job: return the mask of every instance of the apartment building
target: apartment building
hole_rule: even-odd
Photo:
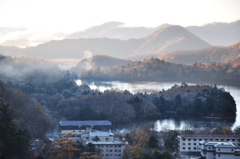
[[[235,145],[231,142],[225,142],[213,141],[209,142],[201,141],[200,144],[202,145],[201,150],[201,154],[203,158],[208,159],[239,159],[240,157],[240,149],[237,149]]]
[[[200,154],[202,147],[201,143],[202,141],[207,142],[213,142],[211,141],[220,142],[230,142],[234,145],[236,146],[240,146],[240,135],[179,135],[178,137],[177,135],[178,145],[178,151],[180,155],[200,155]]]
[[[128,143],[123,140],[119,140],[119,139],[114,137],[114,135],[109,128],[111,128],[112,125],[110,121],[102,120],[103,121],[99,121],[95,120],[97,121],[65,121],[59,122],[61,133],[61,135],[65,135],[68,133],[72,133],[72,134],[77,137],[71,137],[74,138],[78,138],[80,142],[81,142],[85,145],[91,143],[95,145],[95,148],[100,150],[100,154],[102,159],[121,159],[123,152],[124,149]],[[99,131],[99,129],[104,130],[108,129],[108,131]]]
[[[88,133],[93,131],[96,130],[108,131],[112,127],[112,123],[110,121],[106,120],[89,120],[87,121],[63,121],[59,122],[59,126],[61,133],[60,131],[61,136],[63,136],[69,133],[71,133],[76,136],[79,136],[84,133]]]

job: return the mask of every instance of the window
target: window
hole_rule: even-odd
[[[191,150],[191,147],[188,147],[189,150]]]
[[[202,141],[202,139],[199,139],[199,141]]]
[[[117,145],[114,146],[117,147]]]
[[[191,145],[191,143],[188,143],[188,145]]]
[[[121,147],[121,145],[118,145],[118,147]]]
[[[211,147],[208,147],[208,149],[211,149]]]
[[[191,139],[188,139],[188,141],[191,141]]]
[[[196,150],[196,147],[194,147],[194,150]]]
[[[220,157],[220,155],[217,156]]]
[[[185,143],[182,144],[185,145]]]
[[[81,132],[81,130],[78,131]]]
[[[117,150],[114,150],[114,152],[117,152]]]
[[[232,149],[231,149],[232,151],[234,150]]]
[[[121,152],[121,150],[118,150],[118,152]]]
[[[220,149],[217,150],[220,151]]]
[[[75,130],[72,131],[75,132]]]
[[[109,154],[106,154],[106,156],[109,156]]]
[[[196,145],[196,143],[193,144]]]
[[[196,139],[193,140],[196,141]]]
[[[109,150],[106,150],[106,152],[109,152]]]
[[[108,141],[108,138],[105,139]]]
[[[229,139],[226,140],[229,141]]]
[[[86,139],[89,139],[89,137],[86,137]]]
[[[185,150],[185,147],[183,147],[183,150]]]
[[[106,147],[109,147],[109,145],[106,145]]]
[[[232,141],[235,141],[235,139],[232,139]]]
[[[117,156],[117,154],[113,155],[116,156]]]
[[[209,140],[212,141],[212,139]]]
[[[104,147],[104,145],[101,145],[101,147]]]
[[[112,152],[112,150],[109,151]]]
[[[218,141],[218,139],[215,140]]]
[[[185,141],[185,139],[182,140]]]
[[[121,154],[118,154],[118,156],[121,156]]]

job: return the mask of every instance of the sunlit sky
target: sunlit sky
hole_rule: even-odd
[[[77,30],[81,30],[94,25],[99,25],[106,22],[113,21],[119,21],[124,23],[128,26],[138,26],[155,27],[164,23],[176,24],[184,26],[195,25],[202,25],[211,22],[231,22],[240,19],[240,0],[163,0],[87,0],[0,0],[0,26],[11,27],[16,27],[23,26],[29,28],[37,28],[53,30],[59,30],[69,32]]]
[[[10,40],[19,40],[23,39],[32,42],[27,45],[32,46],[51,40],[59,40],[64,38],[71,33],[83,30],[89,27],[100,25],[107,22],[116,21],[124,23],[124,26],[133,26],[156,27],[164,23],[175,24],[183,26],[190,26],[195,25],[200,26],[207,23],[216,22],[232,22],[240,19],[240,0],[160,0],[0,0],[0,44]]]

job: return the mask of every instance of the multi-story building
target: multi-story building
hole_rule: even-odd
[[[76,136],[80,136],[81,134],[91,132],[95,130],[99,130],[108,131],[110,128],[111,130],[112,123],[110,121],[106,120],[91,120],[89,121],[63,121],[59,122],[59,126],[61,133],[62,136],[67,135],[65,134],[71,133]]]
[[[206,142],[210,142],[214,141],[219,142],[232,142],[232,144],[236,146],[240,146],[240,135],[179,135],[178,137],[177,135],[178,145],[178,151],[180,155],[200,155],[201,149],[202,147],[200,142],[204,141]]]
[[[85,145],[89,144],[90,143],[94,144],[96,149],[100,150],[100,154],[102,159],[119,159],[122,157],[123,151],[126,146],[128,143],[123,140],[119,140],[119,139],[114,137],[114,135],[111,131],[111,129],[108,129],[108,131],[99,131],[99,129],[101,130],[105,130],[111,126],[111,122],[109,121],[99,121],[95,120],[97,121],[69,121],[59,122],[61,133],[63,136],[69,133],[71,133],[76,136],[78,136],[79,140]]]
[[[240,157],[240,149],[237,149],[235,145],[233,143],[229,142],[212,141],[210,142],[201,141],[200,144],[202,145],[201,150],[201,154],[203,158],[208,159],[239,159]]]

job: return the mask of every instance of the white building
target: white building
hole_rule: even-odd
[[[79,138],[81,142],[85,145],[89,144],[90,143],[94,144],[96,149],[100,149],[100,154],[102,157],[102,159],[121,159],[123,152],[124,149],[128,143],[124,141],[120,141],[119,139],[115,138],[113,132],[112,134],[111,129],[107,129],[110,131],[100,131],[97,129],[104,130],[105,130],[111,126],[111,122],[109,121],[65,121],[63,122],[59,122],[61,133],[63,136],[69,133],[71,133]],[[99,140],[94,140],[97,138]]]
[[[229,142],[225,142],[213,141],[209,142],[201,141],[200,144],[202,145],[201,150],[201,155],[206,159],[240,159],[240,149],[236,149],[236,147],[233,143]]]
[[[102,158],[103,159],[120,159],[122,156],[123,151],[126,146],[128,143],[124,141],[121,141],[116,138],[114,138],[114,134],[111,131],[107,132],[100,131],[96,131],[94,132],[90,132],[89,135],[89,141],[86,141],[86,144],[91,143],[95,145],[95,148],[100,149],[101,154]],[[94,138],[96,138],[96,135],[98,137],[99,141],[94,141]]]
[[[94,131],[94,130],[98,130],[109,131],[107,130],[111,129],[112,123],[110,121],[106,120],[90,120],[86,121],[63,121],[59,122],[59,126],[61,133],[61,135],[65,135],[69,133],[71,133],[76,136],[79,136],[84,133],[88,133]]]
[[[199,143],[203,141],[208,142],[216,141],[214,142],[230,142],[234,145],[236,146],[240,146],[240,135],[196,135],[192,134],[194,135],[181,135],[177,136],[178,144],[178,149],[179,155],[200,155],[200,154],[202,147],[201,143]]]

